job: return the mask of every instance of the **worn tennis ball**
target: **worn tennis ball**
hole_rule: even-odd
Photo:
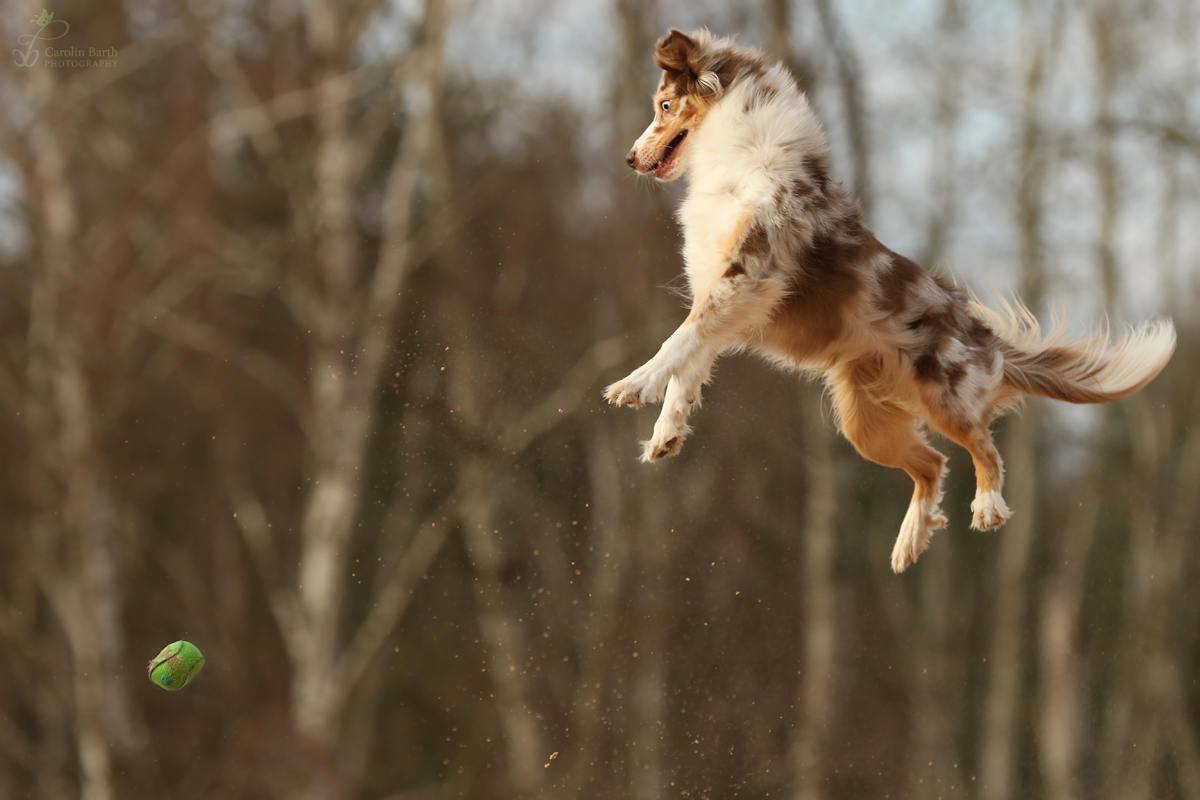
[[[186,686],[202,669],[205,660],[199,649],[189,642],[181,640],[173,643],[164,648],[148,665],[148,676],[153,683],[169,691],[176,691]]]

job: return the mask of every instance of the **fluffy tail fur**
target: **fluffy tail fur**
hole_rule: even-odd
[[[1033,395],[1075,403],[1106,403],[1122,399],[1141,389],[1161,371],[1173,354],[1176,343],[1176,332],[1170,320],[1162,319],[1148,321],[1125,331],[1112,341],[1107,333],[1094,333],[1072,340],[1064,336],[1064,323],[1059,323],[1044,337],[1034,316],[1022,303],[1004,303],[1003,312],[997,312],[976,303],[974,308],[988,323],[1001,342],[1004,388],[1016,395]]]

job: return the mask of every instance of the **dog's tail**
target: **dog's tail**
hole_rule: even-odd
[[[1151,320],[1125,331],[1113,339],[1105,332],[1069,339],[1064,336],[1064,324],[1060,323],[1044,336],[1033,314],[1021,302],[1003,303],[1003,312],[997,312],[978,304],[973,304],[976,313],[985,319],[1001,342],[1003,360],[1003,386],[1012,396],[1031,395],[1084,404],[1105,403],[1123,399],[1143,388],[1165,367],[1176,347],[1176,330],[1169,319]]]

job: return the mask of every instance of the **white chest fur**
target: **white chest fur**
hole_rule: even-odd
[[[687,277],[694,292],[697,287],[710,285],[719,279],[727,269],[729,256],[728,245],[739,220],[751,206],[747,199],[731,191],[721,192],[698,191],[693,189],[679,210],[679,217],[683,227],[685,242],[683,252]]]
[[[713,285],[728,269],[738,235],[751,220],[765,225],[778,224],[776,203],[781,188],[797,174],[804,174],[804,157],[825,155],[825,139],[805,99],[790,84],[790,80],[782,74],[768,76],[767,83],[788,84],[789,91],[780,91],[773,95],[759,96],[763,85],[746,83],[734,87],[710,112],[701,127],[690,134],[692,150],[688,166],[689,194],[678,212],[685,236],[684,254],[687,276],[693,291]]]

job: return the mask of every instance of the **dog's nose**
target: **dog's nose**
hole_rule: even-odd
[[[627,164],[630,168],[636,169],[637,163],[635,150],[631,149],[627,156],[625,160]]]

